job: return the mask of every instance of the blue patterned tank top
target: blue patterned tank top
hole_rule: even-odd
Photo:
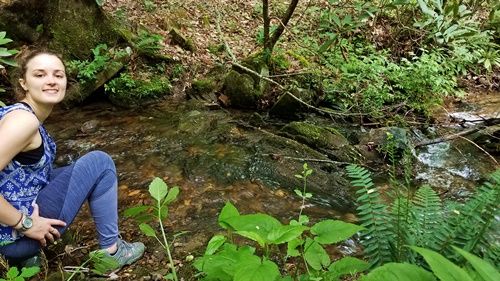
[[[54,161],[56,152],[56,145],[42,124],[40,124],[39,131],[42,138],[42,145],[44,145],[44,153],[40,160],[36,163],[28,165],[24,165],[13,159],[0,173],[0,195],[4,197],[9,203],[24,214],[31,215],[33,208],[33,204],[40,190],[48,183],[53,161]],[[6,225],[0,224],[0,246],[8,244],[20,238],[19,233],[11,227]],[[12,105],[4,107],[0,107],[0,120],[8,113],[14,110],[25,110],[34,113],[31,108],[21,103],[17,103]]]

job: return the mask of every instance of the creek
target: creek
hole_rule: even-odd
[[[210,237],[221,230],[217,223],[217,216],[226,201],[230,201],[244,214],[261,212],[269,214],[285,222],[297,218],[302,203],[292,190],[301,187],[301,182],[293,175],[301,173],[304,161],[315,170],[308,185],[308,191],[313,192],[313,200],[306,203],[304,214],[310,216],[312,221],[329,218],[339,219],[350,222],[356,221],[353,191],[350,187],[341,166],[325,162],[308,162],[307,159],[318,159],[319,153],[295,141],[275,134],[272,130],[282,125],[279,120],[267,130],[262,129],[264,122],[259,114],[248,112],[211,108],[196,100],[186,101],[169,100],[135,109],[119,109],[106,102],[94,102],[69,110],[57,109],[45,123],[58,145],[58,165],[68,164],[90,150],[103,150],[110,154],[115,161],[118,170],[120,197],[120,211],[132,206],[152,202],[146,189],[154,177],[160,177],[170,186],[178,185],[181,191],[178,199],[171,206],[166,226],[170,232],[190,231],[178,243],[187,254],[202,249]],[[463,198],[469,196],[480,177],[494,170],[495,166],[489,157],[469,143],[463,142],[457,147],[444,143],[426,146],[414,153],[420,163],[416,169],[416,183],[421,184],[428,183],[450,193],[450,197]],[[350,240],[345,245],[345,251],[355,251],[355,246]],[[414,133],[415,138],[426,138],[419,131]]]

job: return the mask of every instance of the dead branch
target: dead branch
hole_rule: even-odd
[[[283,159],[296,160],[302,162],[314,162],[325,163],[341,165],[348,165],[353,163],[346,162],[336,161],[325,159],[306,158],[294,157],[281,155],[279,154],[268,153],[266,154],[261,154],[264,156],[270,156],[274,158],[279,158]]]
[[[482,148],[477,144],[471,140],[462,136],[459,136],[460,138],[465,140],[469,142],[485,153],[498,167],[499,165],[499,164],[494,157]]]
[[[434,144],[448,141],[474,133],[484,128],[485,127],[477,127],[479,128],[474,128],[457,133],[445,136],[431,140],[425,141],[420,142],[415,144],[415,148],[418,147]]]

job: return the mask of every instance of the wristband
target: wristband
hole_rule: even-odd
[[[11,227],[15,228],[16,226],[20,224],[24,216],[23,212],[22,214],[21,212],[21,216],[20,219],[17,221],[18,222],[11,226]]]

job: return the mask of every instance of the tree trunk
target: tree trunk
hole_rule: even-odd
[[[270,50],[272,51],[275,45],[284,31],[284,30],[292,16],[299,1],[300,0],[292,0],[288,7],[288,8],[284,16],[281,20],[281,22],[278,26],[271,39],[270,46]]]
[[[270,31],[270,27],[269,8],[269,1],[267,0],[263,0],[263,23],[264,43],[264,58],[266,63],[268,65],[271,52],[270,35],[269,36]]]
[[[282,34],[283,33],[295,10],[299,1],[300,0],[291,0],[286,12],[282,19],[280,19],[280,23],[277,28],[273,33],[271,38],[270,31],[269,3],[269,0],[263,0],[263,17],[264,39],[264,59],[266,64],[269,65],[270,58],[271,58],[274,47]]]

